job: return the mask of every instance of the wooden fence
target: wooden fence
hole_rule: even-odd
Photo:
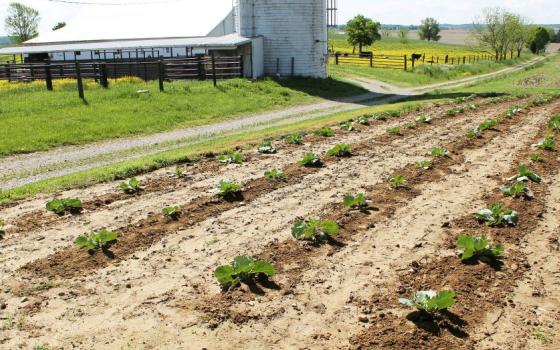
[[[331,53],[329,56],[329,64],[342,65],[350,65],[375,68],[387,68],[402,69],[406,70],[415,68],[419,64],[428,64],[432,65],[437,64],[455,65],[462,64],[471,64],[482,61],[494,61],[496,56],[483,54],[481,55],[455,56],[446,55],[442,57],[438,56],[427,56],[424,54],[400,55],[388,55],[368,53],[357,54],[339,53]]]
[[[0,64],[0,80],[5,80],[17,82],[28,82],[40,80],[44,80],[47,89],[52,91],[52,79],[77,79],[78,90],[82,79],[92,79],[107,88],[109,79],[124,77],[137,77],[147,80],[159,80],[160,90],[164,89],[163,85],[164,81],[190,80],[213,80],[214,86],[220,80],[243,77],[243,56],[229,56],[217,57],[212,55],[187,58],[168,59],[145,61],[125,61],[127,60],[102,62],[97,61],[55,62],[29,63],[23,64]],[[84,91],[79,92],[81,98]]]

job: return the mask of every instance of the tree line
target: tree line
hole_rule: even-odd
[[[13,43],[18,44],[32,39],[38,36],[39,32],[38,31],[39,23],[41,19],[38,10],[20,3],[13,2],[8,5],[7,15],[4,21],[4,26],[7,33]],[[59,22],[51,29],[54,31],[62,28],[66,26],[66,22]]]

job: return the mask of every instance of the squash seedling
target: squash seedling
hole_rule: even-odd
[[[549,128],[555,131],[560,131],[560,115],[556,115],[551,118],[549,122]]]
[[[224,288],[232,288],[238,286],[241,282],[246,283],[253,283],[260,274],[269,277],[275,276],[276,272],[273,266],[269,263],[263,260],[259,260],[255,261],[253,258],[246,256],[236,256],[231,264],[220,266],[215,270],[214,275],[220,285]]]
[[[128,194],[134,194],[139,192],[140,190],[140,186],[139,188],[140,183],[136,178],[132,178],[127,182],[122,182],[119,187],[122,191]]]
[[[347,144],[337,144],[332,148],[328,150],[327,155],[327,156],[334,157],[332,156],[341,157],[348,157],[352,155],[351,147]]]
[[[399,298],[399,302],[404,305],[415,308],[420,311],[428,315],[432,318],[442,312],[455,305],[455,292],[448,290],[444,290],[437,292],[430,290],[425,291],[419,291],[415,292],[411,299],[403,298]]]
[[[386,129],[387,133],[388,133],[392,135],[399,135],[401,131],[401,128],[398,126],[394,126],[396,127],[391,127]]]
[[[529,181],[529,180],[536,183],[540,183],[542,181],[541,177],[532,171],[528,166],[524,165],[520,165],[518,169],[519,173],[516,175],[508,179],[509,181],[513,181],[514,180],[518,182]]]
[[[545,150],[551,150],[549,151],[555,150],[556,146],[556,143],[553,135],[547,135],[544,140],[543,140],[537,144],[536,145],[537,148]]]
[[[491,129],[498,125],[498,121],[495,119],[488,119],[481,123],[478,128],[481,132]]]
[[[461,248],[461,260],[466,261],[472,259],[490,259],[494,260],[499,259],[503,256],[504,249],[502,245],[492,245],[489,241],[486,235],[479,237],[475,237],[464,234],[459,236],[456,243],[457,247]]]
[[[243,162],[243,157],[240,153],[236,152],[231,152],[231,151],[225,153],[218,157],[218,161],[221,163],[226,164],[242,164]]]
[[[510,186],[502,186],[501,191],[504,195],[514,197],[519,197],[524,196],[530,198],[532,197],[530,190],[527,186],[523,181],[517,181],[516,183]]]
[[[181,209],[179,207],[175,206],[167,206],[162,209],[162,213],[166,216],[175,220],[179,217],[181,213]]]
[[[365,115],[363,115],[356,118],[356,123],[367,126],[368,124],[369,126],[369,117]]]
[[[285,173],[283,171],[279,170],[276,168],[272,168],[272,169],[265,172],[264,175],[268,180],[272,180],[275,181],[283,179],[287,178],[286,177]]]
[[[271,141],[266,141],[262,143],[261,144],[258,148],[258,152],[264,154],[275,154],[277,151],[275,147],[273,145]]]
[[[541,162],[542,160],[542,155],[538,152],[533,152],[529,154],[529,157],[532,162]]]
[[[405,128],[408,129],[416,129],[417,127],[417,123],[413,122],[409,122],[405,124]]]
[[[473,128],[468,130],[466,136],[468,137],[466,138],[472,139],[481,137],[481,130],[480,132],[479,128]]]
[[[304,166],[307,167],[321,167],[323,164],[320,158],[316,155],[312,153],[306,153],[300,161],[299,163]]]
[[[303,145],[304,143],[303,136],[300,134],[291,134],[285,137],[285,142],[289,144],[298,145]]]
[[[298,240],[307,240],[311,241],[322,242],[328,240],[331,236],[339,234],[339,228],[336,222],[330,220],[322,221],[315,219],[310,219],[306,221],[300,220],[296,221],[293,225],[291,231],[293,237]]]
[[[218,194],[224,198],[232,198],[236,197],[240,195],[242,191],[242,189],[241,185],[232,181],[226,180],[221,180],[218,185]]]
[[[83,248],[87,248],[88,251],[92,252],[99,248],[104,249],[110,244],[116,240],[119,235],[115,232],[110,231],[105,228],[103,228],[89,234],[85,233],[77,237],[74,242],[78,247]]]
[[[402,175],[397,175],[391,178],[390,177],[389,183],[393,188],[397,188],[406,186],[407,182],[406,178]]]
[[[432,165],[430,161],[426,160],[424,160],[416,163],[417,168],[424,170],[428,170],[431,169]]]
[[[352,122],[348,121],[341,123],[340,126],[341,130],[349,131],[353,131],[354,130],[354,126]]]
[[[432,117],[425,114],[423,114],[416,118],[415,121],[418,123],[430,123],[432,121]]]
[[[344,207],[354,209],[364,210],[368,207],[365,196],[363,193],[359,193],[355,196],[351,195],[346,195],[343,200],[343,203]]]
[[[324,137],[331,137],[335,136],[335,133],[331,128],[327,127],[323,127],[314,131],[314,135]]]
[[[445,148],[440,147],[436,147],[431,150],[431,155],[436,158],[440,158],[445,157],[449,155],[449,151]]]
[[[64,215],[66,212],[74,214],[79,213],[83,210],[82,203],[79,199],[53,199],[46,204],[46,209],[58,215]]]
[[[489,226],[493,227],[512,226],[516,226],[519,220],[519,216],[517,212],[512,210],[505,209],[502,205],[498,203],[494,203],[488,208],[482,209],[475,213],[475,218],[481,222],[485,222]]]

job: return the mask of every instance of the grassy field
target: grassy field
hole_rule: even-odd
[[[299,104],[309,103],[320,98],[331,98],[361,93],[361,88],[331,79],[326,80],[300,79],[296,78],[278,81],[268,79],[255,82],[239,79],[221,82],[216,90],[210,82],[189,81],[166,84],[166,91],[160,94],[156,82],[145,83],[134,79],[113,80],[109,90],[104,90],[92,81],[86,82],[86,104],[77,97],[75,81],[55,81],[54,92],[47,92],[42,82],[23,84],[0,82],[0,156],[44,150],[63,145],[82,144],[119,137],[160,132],[174,129],[206,125],[248,114],[272,110]],[[150,93],[137,93],[147,89]]]

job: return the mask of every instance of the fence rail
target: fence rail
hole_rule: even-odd
[[[426,56],[425,54],[399,55],[389,55],[369,53],[356,54],[340,53],[331,53],[329,56],[329,64],[342,65],[349,65],[376,68],[389,68],[409,70],[419,64],[428,64],[432,65],[437,64],[455,65],[462,64],[470,64],[482,61],[494,61],[496,56],[481,54],[482,55],[452,56],[448,55],[444,56]]]

